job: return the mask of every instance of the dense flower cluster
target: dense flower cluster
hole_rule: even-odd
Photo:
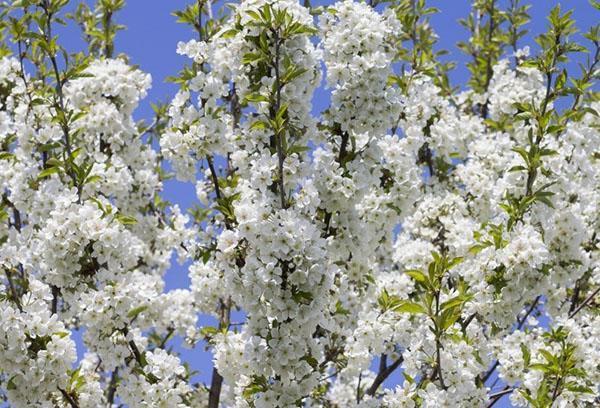
[[[378,408],[491,407],[507,394],[515,407],[596,407],[600,399],[600,325],[597,296],[600,288],[600,101],[591,89],[600,58],[598,32],[587,35],[596,46],[595,59],[567,89],[566,54],[578,48],[567,40],[572,32],[569,16],[554,10],[538,58],[505,39],[520,31],[516,8],[500,13],[493,1],[474,4],[477,21],[464,21],[475,37],[484,32],[490,45],[473,41],[472,80],[462,92],[448,86],[444,65],[437,62],[424,2],[400,0],[382,10],[378,3],[346,0],[318,8],[292,0],[247,0],[229,9],[221,19],[210,2],[199,2],[175,14],[196,29],[197,38],[177,44],[177,53],[189,57],[190,65],[172,79],[180,88],[169,104],[155,107],[156,119],[149,125],[134,122],[132,115],[151,84],[150,76],[112,53],[111,15],[121,6],[102,0],[95,14],[78,10],[93,55],[73,57],[58,65],[51,28],[61,7],[51,1],[33,5],[13,4],[7,14],[35,9],[35,19],[19,23],[24,31],[35,25],[26,42],[17,32],[13,41],[26,51],[0,57],[0,386],[4,398],[14,407],[207,407],[264,408],[301,406]],[[196,384],[188,364],[171,345],[175,335],[188,347],[211,349],[214,367],[210,384]],[[186,214],[161,196],[168,169],[180,182],[195,182],[197,205]],[[189,288],[166,290],[164,276],[175,253],[188,270]],[[311,101],[323,82],[332,95],[329,107],[316,113]],[[510,59],[497,53],[499,44],[516,49]],[[210,315],[215,325],[199,325],[198,314]],[[104,54],[99,55],[97,39],[102,37]]]

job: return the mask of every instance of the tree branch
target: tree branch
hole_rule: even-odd
[[[374,396],[377,390],[384,381],[401,365],[403,361],[403,357],[401,356],[395,361],[391,365],[387,366],[387,355],[383,354],[381,358],[379,371],[376,377],[371,385],[367,390],[366,394],[370,396]]]
[[[517,319],[518,324],[517,326],[517,330],[520,330],[529,316],[533,311],[537,305],[541,297],[542,296],[537,296],[536,298],[525,314],[521,320]],[[492,366],[481,379],[484,384],[488,380],[499,365],[499,361],[497,359]]]
[[[63,389],[59,387],[58,388],[59,390],[63,396],[67,401],[72,408],[79,408],[78,402],[75,399],[75,398]]]
[[[489,404],[485,408],[490,408],[494,406],[502,397],[509,394],[513,392],[515,388],[514,387],[506,386],[504,389],[496,393],[492,394],[489,396],[490,400]]]
[[[589,295],[575,310],[569,315],[569,318],[572,318],[590,302],[600,291],[600,285],[596,290]]]

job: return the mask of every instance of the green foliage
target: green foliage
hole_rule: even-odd
[[[393,75],[390,79],[393,83],[397,83],[402,90],[406,91],[413,77],[418,74],[423,74],[429,76],[445,95],[450,95],[453,91],[449,81],[448,72],[456,66],[454,62],[442,62],[440,57],[448,53],[444,50],[435,51],[434,49],[437,39],[428,17],[440,11],[436,8],[427,6],[425,0],[401,0],[391,6],[402,26],[402,33],[399,33],[399,44],[397,44],[397,59],[408,64],[412,71],[412,75]],[[406,68],[403,65],[403,74]]]
[[[292,298],[296,303],[301,304],[307,305],[309,304],[313,301],[313,297],[312,293],[298,289],[296,286],[292,286],[291,290],[292,296]]]
[[[470,31],[471,36],[468,42],[459,42],[458,47],[473,58],[467,65],[471,75],[468,83],[477,93],[484,93],[489,85],[493,72],[493,67],[503,53],[504,47],[508,45],[510,37],[504,26],[509,14],[499,9],[496,0],[477,0],[471,3],[473,11],[467,19],[459,20],[461,24]],[[519,31],[518,27],[529,21],[525,8],[519,8],[518,1],[512,3],[512,23],[517,25],[511,25],[515,38],[510,38],[515,43],[525,32]],[[482,116],[487,116],[487,105],[480,107]]]
[[[380,308],[383,313],[389,310],[400,313],[421,314],[427,313],[423,306],[417,303],[406,300],[403,300],[397,296],[388,294],[387,290],[384,289],[378,299],[378,303]]]
[[[544,334],[545,343],[548,348],[538,350],[544,360],[537,363],[531,363],[531,353],[526,345],[520,345],[526,369],[543,372],[543,378],[534,395],[527,389],[519,389],[520,394],[530,403],[533,408],[551,408],[558,397],[565,391],[582,394],[594,394],[591,384],[588,385],[587,374],[579,365],[576,346],[568,341],[568,333],[564,327],[560,326]]]
[[[584,113],[598,114],[590,108],[584,108],[578,111],[579,99],[591,85],[594,68],[600,57],[597,34],[598,28],[592,28],[587,37],[595,44],[596,52],[593,62],[588,60],[588,67],[582,67],[582,80],[570,79],[575,87],[568,87],[568,71],[559,67],[568,61],[568,54],[587,50],[569,39],[576,31],[571,12],[561,13],[560,6],[555,6],[548,17],[549,25],[548,30],[536,39],[542,50],[538,56],[521,63],[522,67],[533,67],[539,70],[546,76],[546,93],[541,103],[519,102],[514,105],[517,111],[514,118],[529,127],[526,145],[513,147],[513,151],[517,153],[524,164],[514,166],[507,171],[512,172],[520,172],[524,174],[525,184],[522,194],[507,194],[501,207],[508,214],[507,230],[511,230],[524,216],[535,203],[541,203],[553,208],[552,198],[554,193],[549,189],[554,183],[550,182],[535,188],[537,177],[542,174],[548,178],[552,176],[551,170],[544,165],[544,159],[558,153],[544,145],[544,139],[551,135],[558,136],[563,132],[568,121],[574,119],[579,120]],[[575,98],[572,108],[562,115],[551,106],[559,98],[574,93]],[[487,121],[492,127],[499,125]]]
[[[220,33],[222,25],[226,17],[227,16],[222,14],[222,10],[217,11],[220,14],[214,17],[209,9],[214,3],[206,0],[199,0],[187,5],[183,9],[174,11],[172,15],[177,17],[176,21],[182,24],[189,25],[198,35],[201,40],[207,40]]]
[[[405,272],[414,280],[417,291],[414,299],[401,299],[396,296],[391,296],[384,288],[377,301],[382,312],[391,311],[425,316],[430,323],[429,328],[436,337],[436,357],[432,362],[434,377],[427,380],[439,379],[444,386],[440,355],[443,340],[462,340],[461,336],[450,332],[450,328],[461,318],[464,304],[472,298],[464,281],[460,280],[452,284],[454,291],[450,292],[446,285],[448,272],[462,262],[463,258],[449,258],[443,253],[432,252],[432,259],[426,271],[414,269]],[[445,301],[441,302],[441,296],[452,293]],[[424,381],[419,384],[424,386]]]
[[[127,313],[127,317],[131,319],[132,320],[136,318],[143,312],[146,310],[147,310],[148,306],[146,305],[141,305],[143,306],[139,306],[132,309]]]
[[[237,200],[241,194],[238,193],[232,194],[234,195],[226,196],[221,198],[217,198],[217,204],[215,207],[225,218],[231,222],[235,223],[236,221],[235,215],[234,213],[233,202]]]
[[[439,337],[460,318],[463,305],[472,298],[467,292],[467,288],[464,282],[459,282],[456,286],[458,294],[441,303],[440,296],[444,290],[443,280],[447,272],[462,262],[462,258],[449,258],[436,252],[432,253],[433,260],[429,265],[426,272],[419,270],[409,270],[405,272],[415,281],[416,286],[420,289],[420,293],[415,300],[406,300],[390,294],[384,288],[377,301],[382,312],[393,311],[399,313],[422,314],[427,316],[433,324],[432,329]]]
[[[112,21],[114,15],[125,6],[125,0],[98,0],[93,10],[84,2],[79,3],[75,12],[67,16],[75,21],[80,27],[82,31],[84,39],[88,45],[89,54],[96,56],[103,56],[107,58],[112,58],[114,50],[114,40],[118,31],[123,30],[126,26],[116,24]]]
[[[246,400],[253,398],[254,395],[261,392],[267,391],[268,387],[267,383],[267,379],[263,376],[254,376],[250,384],[245,387],[243,392],[243,396]]]

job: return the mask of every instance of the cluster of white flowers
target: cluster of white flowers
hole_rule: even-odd
[[[369,138],[385,132],[397,121],[401,107],[398,89],[388,85],[388,77],[391,73],[391,66],[395,50],[394,46],[401,32],[401,25],[389,9],[385,15],[381,15],[365,3],[348,0],[335,3],[321,18],[320,23],[323,38],[322,44],[327,72],[327,83],[332,89],[332,105],[328,117],[332,122],[340,124],[342,131],[350,133],[357,138],[358,149],[368,142]]]
[[[166,397],[168,406],[190,390],[178,359],[164,368],[143,351],[147,342],[140,329],[153,329],[160,337],[171,331],[191,337],[195,335],[196,314],[193,310],[191,292],[163,292],[162,276],[168,267],[173,249],[191,237],[186,231],[186,219],[174,207],[170,215],[154,206],[162,184],[156,170],[158,155],[141,137],[131,115],[150,84],[150,76],[117,59],[95,60],[84,71],[84,75],[66,82],[61,90],[65,110],[72,118],[61,124],[50,117],[59,109],[42,99],[34,105],[30,102],[40,84],[21,71],[18,59],[4,58],[1,63],[3,89],[8,89],[7,100],[3,100],[1,141],[7,145],[16,144],[9,157],[0,160],[3,195],[2,209],[8,211],[0,231],[0,264],[8,279],[0,309],[2,370],[9,399],[14,406],[45,406],[52,401],[60,406],[71,404],[74,398],[81,407],[94,407],[109,398],[106,389],[111,377],[125,379],[124,384],[134,384],[146,378],[136,372],[137,357],[170,373],[176,371],[181,378],[171,380],[165,375],[162,389],[143,397],[143,404],[130,400],[130,406],[156,406],[156,402]],[[81,362],[76,362],[75,344],[71,338],[72,329],[82,330],[88,353]],[[135,357],[131,344],[140,344],[140,356]],[[115,395],[117,384],[114,380],[109,394]],[[122,386],[118,391],[123,399],[127,393]],[[139,396],[130,385],[129,394]]]
[[[202,5],[177,14],[181,20],[192,20],[199,38],[177,44],[177,52],[192,61],[175,80],[181,87],[168,105],[156,108],[157,118],[149,127],[134,122],[133,113],[150,86],[150,77],[119,58],[91,57],[57,83],[48,72],[30,77],[18,57],[0,57],[0,386],[12,407],[93,407],[97,406],[274,408],[295,406],[382,408],[480,407],[494,404],[507,393],[515,406],[594,406],[600,398],[600,325],[597,298],[600,282],[600,103],[578,96],[571,116],[555,111],[563,74],[557,78],[528,61],[527,51],[519,51],[514,68],[507,58],[489,62],[485,91],[469,89],[456,93],[435,78],[441,68],[433,62],[397,73],[406,38],[416,42],[425,30],[414,13],[424,13],[422,3],[387,7],[349,0],[323,8],[308,8],[293,0],[247,0],[216,20]],[[207,347],[214,354],[211,386],[194,384],[190,368],[170,346],[175,335],[190,347]],[[161,199],[165,171],[173,170],[178,180],[195,183],[198,204],[187,213]],[[174,255],[188,267],[189,287],[166,291],[164,277]],[[311,101],[324,76],[331,93],[331,105],[317,116]],[[73,332],[81,334],[86,355],[78,361]],[[209,315],[219,323],[200,327],[198,314]],[[236,309],[244,318],[233,321]]]
[[[0,303],[0,355],[3,373],[8,377],[7,388],[9,398],[16,406],[39,406],[54,398],[59,398],[60,390],[69,386],[71,365],[76,361],[75,343],[69,337],[70,333],[58,316],[49,312],[48,303],[51,297],[49,287],[38,281],[32,281],[30,292],[21,299],[21,311],[5,300]]]
[[[117,221],[111,222],[110,217],[106,217],[96,204],[90,201],[82,205],[76,204],[77,194],[73,194],[55,202],[56,206],[50,213],[46,224],[42,226],[43,234],[30,244],[34,251],[32,262],[42,265],[42,271],[47,282],[60,288],[79,285],[96,274],[101,281],[114,280],[116,276],[135,267],[141,254],[143,242],[128,231]],[[128,247],[130,251],[122,251],[122,247]]]
[[[145,353],[146,364],[143,368],[141,373],[124,373],[125,379],[119,386],[117,390],[124,403],[131,407],[161,406],[178,408],[187,406],[184,402],[184,396],[192,390],[185,378],[185,369],[180,363],[179,359],[161,348]]]
[[[549,392],[556,392],[553,387],[563,387],[556,399],[557,406],[573,406],[577,403],[587,402],[593,404],[600,373],[597,368],[599,348],[597,342],[591,341],[597,330],[598,318],[593,316],[584,316],[575,320],[558,319],[555,330],[548,334],[541,326],[527,332],[518,331],[494,343],[495,352],[500,363],[499,375],[508,385],[517,387],[517,391],[511,395],[511,401],[516,406],[523,407],[528,406],[528,399],[536,400]],[[560,379],[550,367],[558,360],[568,361],[568,369]]]

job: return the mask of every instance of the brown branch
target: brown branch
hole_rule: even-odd
[[[496,393],[492,394],[489,396],[490,400],[489,404],[485,408],[490,408],[494,406],[503,396],[509,394],[513,392],[515,388],[508,386],[507,385],[504,389]]]
[[[589,295],[575,310],[569,315],[569,318],[572,318],[590,302],[600,291],[600,285],[596,290]]]
[[[8,282],[10,291],[14,301],[18,308],[21,312],[23,311],[19,296],[16,290],[16,286],[15,286],[11,276],[12,272],[9,272],[9,269],[5,268],[5,272]]]
[[[112,373],[107,395],[107,402],[109,406],[112,406],[115,397],[118,378],[118,366]]]
[[[220,399],[221,390],[222,388],[223,378],[218,371],[216,367],[213,367],[210,390],[209,393],[209,399],[208,408],[218,408]],[[230,323],[231,299],[229,299],[225,302],[221,301],[220,309],[219,329],[222,330],[229,327]]]
[[[59,390],[63,396],[67,401],[72,408],[79,408],[78,402],[77,402],[75,398],[63,389],[59,387],[58,388]]]
[[[391,365],[387,366],[387,355],[383,354],[380,361],[380,366],[379,371],[376,377],[371,385],[367,390],[366,394],[370,396],[374,396],[377,390],[384,381],[401,365],[403,361],[403,357],[401,356],[395,361]]]
[[[140,352],[137,346],[133,340],[130,340],[128,344],[129,344],[130,347],[135,359],[140,366],[144,368],[145,365],[142,354]]]
[[[541,297],[542,296],[537,296],[536,298],[525,314],[522,319],[517,319],[518,324],[517,326],[517,330],[520,330],[529,316],[533,311],[537,305]],[[499,361],[497,359],[492,366],[480,380],[484,383],[488,380],[499,365]]]
[[[60,295],[60,289],[57,287],[53,285],[52,287],[51,285],[52,295],[51,308],[51,312],[52,314],[56,314],[58,310],[58,299]]]

